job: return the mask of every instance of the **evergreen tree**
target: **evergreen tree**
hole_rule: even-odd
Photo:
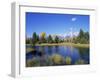
[[[77,43],[85,44],[89,43],[89,32],[84,32],[81,28],[78,36],[74,42]]]
[[[80,30],[78,38],[79,36],[80,40],[83,36],[84,38],[84,32],[81,28]]]
[[[37,36],[36,32],[34,32],[32,38],[32,42],[34,46],[37,41]]]
[[[59,37],[57,35],[55,38],[55,43],[58,43],[59,41]]]
[[[49,35],[47,41],[48,39],[48,43],[53,43],[53,40],[51,35]]]

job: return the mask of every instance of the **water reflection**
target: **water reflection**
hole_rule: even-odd
[[[35,47],[30,47],[34,49],[33,51],[26,53],[26,65],[27,67],[38,66],[48,66],[63,65],[68,65],[83,64],[89,64],[89,48],[83,48],[68,46],[33,46]],[[26,47],[26,48],[30,48],[28,47],[30,46]]]

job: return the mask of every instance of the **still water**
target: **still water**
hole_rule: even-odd
[[[33,46],[28,46],[25,48],[32,48],[35,50],[28,53],[26,53],[26,65],[27,67],[42,66],[50,66],[65,65],[74,65],[79,64],[77,65],[82,64],[89,64],[89,48],[78,47],[68,46],[37,46],[31,47]]]

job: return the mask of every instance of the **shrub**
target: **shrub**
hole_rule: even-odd
[[[66,59],[66,64],[71,64],[72,60],[71,57],[67,56]]]
[[[77,64],[84,64],[85,63],[84,60],[80,59],[74,63]]]
[[[52,57],[52,60],[54,64],[61,64],[63,60],[62,56],[58,54],[54,54]]]
[[[38,59],[34,58],[32,59],[30,59],[26,61],[26,65],[27,67],[40,66],[40,61]]]

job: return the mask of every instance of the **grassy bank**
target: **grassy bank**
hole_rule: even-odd
[[[42,43],[40,44],[36,44],[36,46],[70,46],[79,47],[83,47],[88,48],[89,46],[89,44],[83,44],[77,43],[79,44],[71,43]],[[30,45],[32,44],[28,44],[26,45]]]

